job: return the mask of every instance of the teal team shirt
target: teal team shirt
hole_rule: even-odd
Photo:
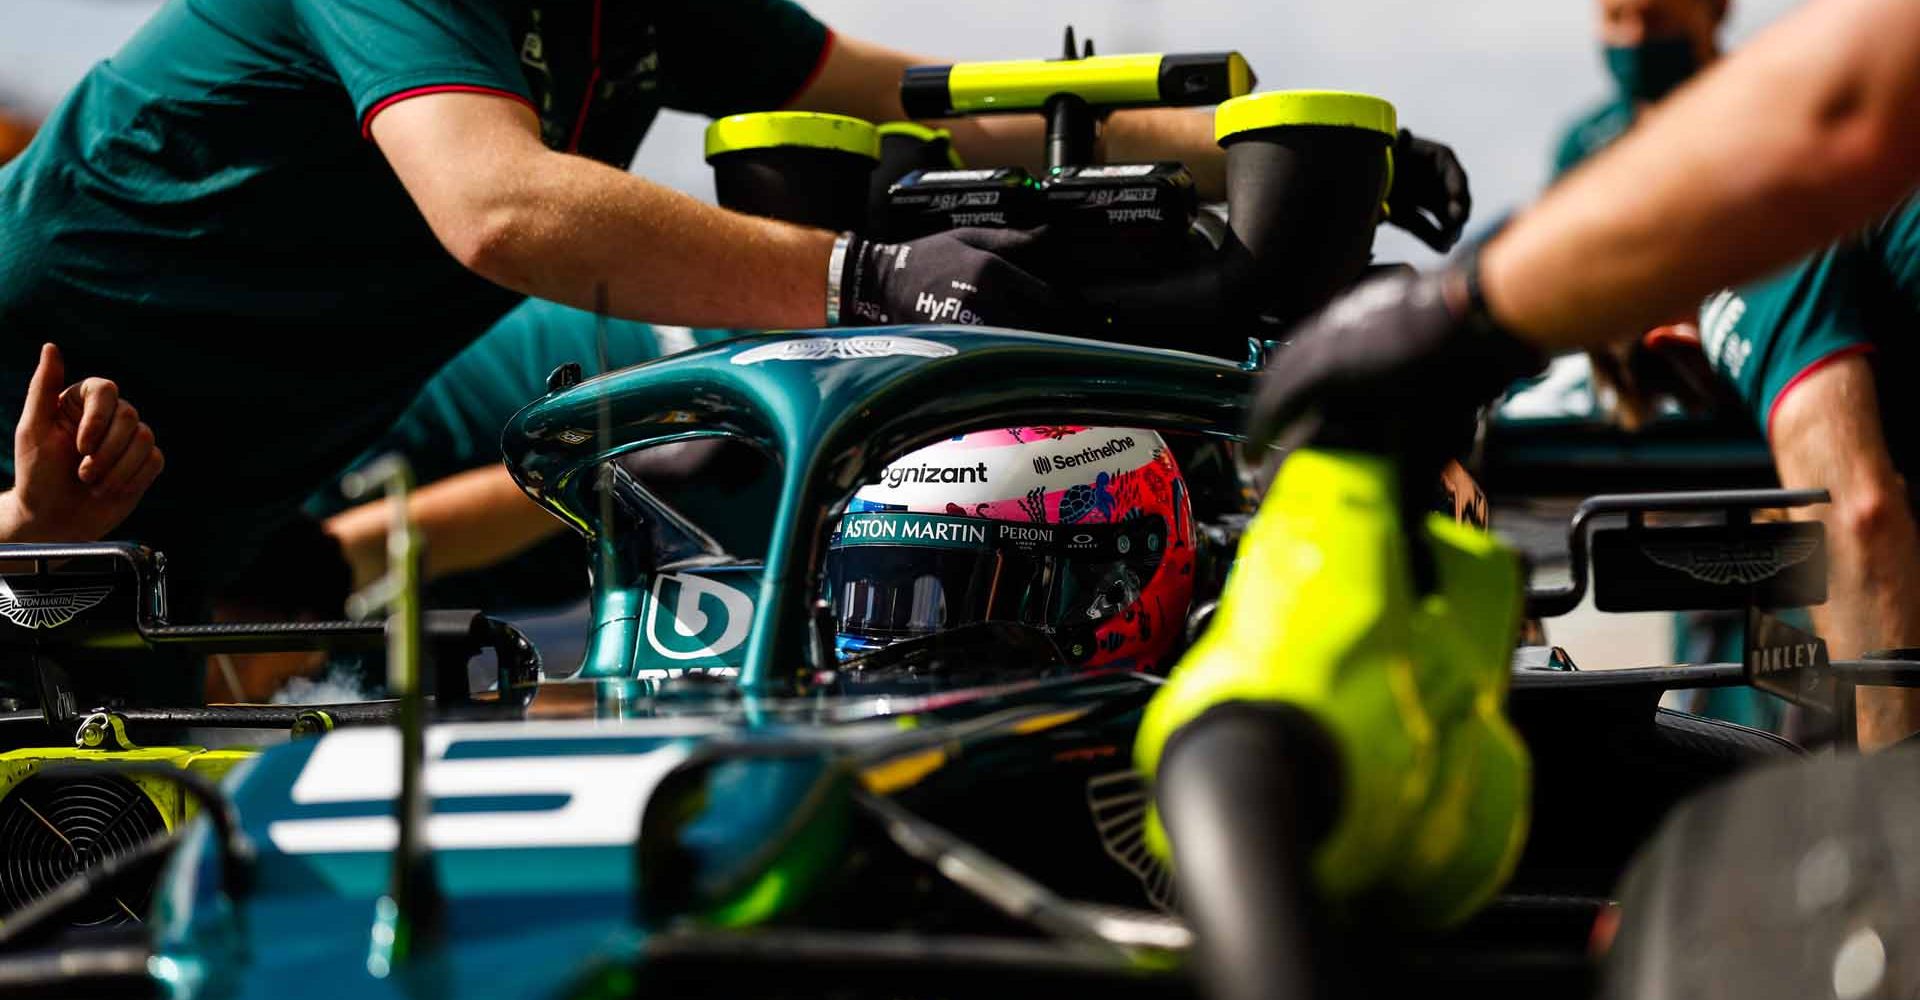
[[[1715,370],[1735,388],[1762,434],[1769,434],[1779,404],[1799,381],[1838,359],[1871,354],[1884,435],[1895,466],[1910,483],[1920,483],[1920,412],[1904,373],[1920,370],[1914,340],[1920,325],[1920,204],[1909,202],[1876,224],[1766,279],[1715,294],[1703,303],[1698,319],[1703,349]],[[1559,147],[1555,164],[1556,177],[1618,137],[1632,121],[1623,103],[1576,122]],[[1683,660],[1738,658],[1738,624],[1716,630],[1683,628],[1676,634],[1676,656]],[[1766,726],[1778,717],[1777,704],[1731,705],[1732,692],[1716,692],[1716,714]],[[1689,648],[1699,642],[1711,649]]]
[[[1920,453],[1914,445],[1913,386],[1904,383],[1904,374],[1915,370],[1915,336],[1920,327],[1920,204],[1911,201],[1872,226],[1769,279],[1712,296],[1699,315],[1703,348],[1714,367],[1737,388],[1763,430],[1770,431],[1773,414],[1795,383],[1836,358],[1872,353],[1884,431],[1896,465],[1910,480],[1920,475]]]
[[[1552,177],[1556,180],[1591,156],[1612,143],[1630,127],[1634,117],[1632,104],[1616,96],[1579,117],[1570,125],[1556,148],[1552,169]]]
[[[1920,220],[1911,204],[1878,225],[1766,279],[1716,294],[1704,302],[1699,318],[1703,349],[1716,370],[1736,389],[1761,432],[1767,432],[1779,400],[1794,383],[1834,359],[1872,351],[1894,350],[1876,365],[1877,375],[1887,360],[1908,353],[1903,345],[1887,343],[1888,334],[1903,341],[1912,337],[1916,304],[1920,297]],[[1557,147],[1553,166],[1556,179],[1619,138],[1633,123],[1632,104],[1616,97],[1574,121]]]
[[[122,533],[166,550],[186,603],[245,563],[252,545],[384,431],[435,371],[522,300],[464,270],[442,249],[365,132],[368,119],[391,102],[438,89],[496,93],[536,108],[546,144],[624,167],[660,107],[714,115],[778,107],[799,92],[826,52],[827,29],[787,0],[172,0],[114,57],[96,66],[50,117],[36,142],[0,176],[0,421],[15,419],[39,342],[59,341],[75,374],[116,378],[158,434],[170,467]]]
[[[1830,361],[1872,349],[1870,306],[1861,299],[1863,277],[1868,273],[1863,247],[1851,243],[1832,247],[1766,280],[1719,292],[1705,301],[1698,318],[1702,349],[1717,372],[1734,387],[1763,434],[1770,434],[1773,414],[1788,388]]]

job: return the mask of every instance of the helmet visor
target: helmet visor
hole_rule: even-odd
[[[1166,523],[1156,516],[1116,524],[1072,525],[1014,524],[973,518],[900,512],[862,512],[846,514],[832,539],[823,583],[841,635],[888,642],[985,621],[1011,621],[1053,632],[1082,623],[1096,623],[1117,613],[1137,598],[1160,561],[1166,539]]]

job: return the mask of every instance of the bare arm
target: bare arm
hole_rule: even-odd
[[[732,213],[583,157],[549,151],[541,144],[532,112],[512,100],[486,94],[442,93],[408,99],[379,113],[370,126],[374,138],[443,246],[469,269],[510,289],[583,308],[594,307],[596,285],[606,282],[610,312],[631,318],[696,326],[762,328],[819,326],[825,321],[827,264],[833,234]]]
[[[1815,624],[1836,658],[1855,657],[1870,649],[1920,644],[1920,543],[1904,482],[1894,468],[1880,429],[1881,420],[1870,363],[1854,356],[1826,365],[1796,385],[1777,407],[1769,434],[1782,485],[1792,488],[1826,488],[1832,493],[1833,504],[1795,510],[1796,519],[1819,519],[1827,525],[1830,587],[1828,603],[1814,610]],[[1920,690],[1869,687],[1858,693],[1859,734],[1862,747],[1880,747],[1920,730]]]
[[[1890,206],[1920,179],[1920,139],[1907,116],[1920,102],[1920,5],[1907,0],[1817,0],[1804,6],[1661,105],[1618,144],[1560,184],[1490,244],[1482,254],[1482,282],[1489,304],[1504,324],[1544,347],[1565,349],[1636,334],[1692,307],[1710,291],[1755,277],[1864,223]]]
[[[428,580],[489,566],[511,557],[562,531],[562,523],[527,499],[502,464],[469,470],[426,485],[411,496],[410,513],[426,539],[423,571]],[[339,513],[326,522],[326,530],[338,539],[352,569],[355,589],[366,586],[385,571],[386,535],[390,517],[384,502],[375,501]]]
[[[1112,162],[1177,161],[1185,163],[1193,173],[1202,198],[1224,197],[1224,156],[1214,140],[1211,113],[1190,109],[1150,109],[1115,112],[1101,132],[1101,158]],[[917,56],[845,36],[837,36],[823,68],[811,85],[793,101],[794,108],[845,114],[880,122],[900,120],[906,117],[899,98],[899,82],[909,66],[939,63],[945,60]],[[1042,168],[1043,122],[1038,113],[981,116],[933,122],[953,133],[955,147],[969,162],[995,165],[1020,164],[1037,173]]]

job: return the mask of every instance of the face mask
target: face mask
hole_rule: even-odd
[[[1683,37],[1651,38],[1636,46],[1606,47],[1604,51],[1606,64],[1622,95],[1630,100],[1655,101],[1662,99],[1695,73],[1698,67],[1691,40]]]

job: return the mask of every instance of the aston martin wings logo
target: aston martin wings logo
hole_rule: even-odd
[[[1172,913],[1178,910],[1178,895],[1171,871],[1152,854],[1145,840],[1147,811],[1150,794],[1143,779],[1130,770],[1093,777],[1086,787],[1086,801],[1105,853],[1139,880],[1149,900],[1163,911]]]
[[[1651,561],[1700,581],[1716,585],[1751,584],[1772,578],[1787,569],[1806,561],[1818,549],[1818,539],[1810,537],[1790,537],[1776,541],[1735,543],[1707,543],[1687,545],[1656,545],[1643,547],[1643,552]]]
[[[900,336],[866,335],[849,337],[817,337],[786,340],[755,347],[734,356],[730,363],[743,366],[778,360],[805,362],[844,359],[858,359],[897,356],[914,356],[930,358],[951,357],[959,352],[956,347],[918,338]]]
[[[0,577],[0,616],[21,627],[32,629],[56,628],[66,624],[79,614],[101,603],[114,590],[111,585],[32,589],[15,589],[4,577]]]

